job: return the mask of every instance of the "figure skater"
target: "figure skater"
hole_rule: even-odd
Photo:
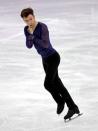
[[[27,8],[22,9],[20,16],[21,16],[23,20],[26,24],[26,25],[24,28],[24,33],[26,37],[26,47],[30,49],[31,48],[32,48],[34,44],[34,46],[36,49],[39,55],[41,55],[43,67],[46,75],[45,77],[44,84],[45,89],[50,93],[57,104],[57,108],[56,113],[59,114],[64,110],[65,102],[68,108],[68,111],[66,115],[65,114],[64,119],[70,118],[71,117],[75,114],[79,114],[80,112],[78,106],[76,105],[68,91],[61,80],[58,73],[58,68],[60,61],[61,58],[59,53],[55,50],[51,44],[49,36],[49,32],[48,28],[46,24],[40,21],[37,21],[35,17],[34,10],[30,7],[29,7]]]

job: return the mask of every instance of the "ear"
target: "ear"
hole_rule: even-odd
[[[35,15],[32,16],[35,18]]]

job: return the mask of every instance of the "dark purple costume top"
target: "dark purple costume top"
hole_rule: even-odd
[[[28,29],[28,26],[25,26],[24,29],[24,33],[26,37],[26,47],[28,48],[32,48],[33,44],[34,45],[38,53],[39,54],[43,57],[41,58],[46,58],[50,55],[51,55],[56,52],[57,52],[52,46],[50,42],[49,35],[49,33],[47,25],[41,22],[37,22],[39,23],[37,24],[33,33],[32,35],[27,29]]]

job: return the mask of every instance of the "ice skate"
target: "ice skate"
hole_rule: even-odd
[[[65,101],[62,102],[64,103],[58,103],[57,108],[57,114],[60,114],[64,109]]]
[[[79,116],[80,112],[78,106],[74,107],[73,109],[69,109],[67,113],[64,117],[65,121],[67,119],[71,120],[71,118],[74,114],[78,114]]]

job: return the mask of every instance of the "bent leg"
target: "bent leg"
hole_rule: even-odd
[[[59,63],[55,64],[57,63],[53,64],[53,62],[49,63],[44,63],[46,62],[42,61],[43,62],[43,66],[46,74],[44,82],[44,86],[47,91],[49,91],[56,102],[57,103],[61,103],[63,99],[62,98],[60,95],[59,91],[58,91],[56,86],[54,82],[55,77],[56,75],[58,64]]]

